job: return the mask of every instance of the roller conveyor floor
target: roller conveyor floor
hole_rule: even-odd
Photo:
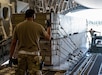
[[[102,55],[98,55],[96,58],[92,67],[88,74],[89,75],[102,75],[102,70],[101,72],[102,68],[102,65],[101,67],[102,61]]]
[[[78,66],[75,72],[74,70],[74,73],[70,75],[102,75],[102,54],[98,53],[93,54],[93,52],[90,56],[90,58],[89,58],[82,63],[79,67]]]
[[[87,73],[79,73],[81,74],[77,73],[75,74],[74,72],[73,75],[98,75],[102,75],[102,54],[95,54],[92,56],[96,56],[95,59],[92,60],[92,65],[88,67],[88,69]],[[46,66],[43,72],[43,75],[54,75],[57,73],[55,72],[60,72],[61,74],[62,75],[71,75],[73,74],[71,74],[66,73],[64,72],[68,70],[62,70],[61,66],[59,69],[61,70],[56,70],[56,66],[55,68],[53,67],[54,68],[49,67],[51,68],[46,68]],[[6,66],[2,66],[1,68],[0,66],[0,75],[15,75],[15,68],[17,67],[13,66],[12,68]],[[89,57],[89,59],[90,59],[90,58]],[[79,67],[80,67],[80,66],[79,65]],[[78,67],[77,68],[78,70]],[[47,69],[49,70],[46,70]]]

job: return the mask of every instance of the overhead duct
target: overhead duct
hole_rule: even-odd
[[[102,0],[74,0],[75,2],[86,7],[91,8],[102,8]]]
[[[13,5],[7,2],[9,1],[4,0],[0,0],[0,3],[3,4],[11,6]]]
[[[9,0],[0,0],[0,18],[5,19],[10,18],[10,6],[12,6],[12,3],[11,5]]]
[[[12,22],[10,20],[11,12],[10,5],[11,7],[10,2],[9,0],[0,0],[0,15],[1,23],[0,22],[1,26],[0,30],[2,31],[1,35],[2,34],[4,39],[11,35],[12,31],[12,26],[10,22]]]
[[[0,3],[5,4],[7,4],[7,1],[3,0],[0,0]]]

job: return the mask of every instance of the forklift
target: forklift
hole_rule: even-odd
[[[97,36],[96,33],[93,37],[92,35],[91,47],[90,45],[89,52],[92,53],[102,53],[102,36]]]

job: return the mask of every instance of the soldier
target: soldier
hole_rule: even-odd
[[[91,28],[89,31],[91,36],[92,37],[96,35],[95,32],[97,33],[101,33],[97,31],[96,31]]]
[[[42,75],[41,71],[40,70],[40,58],[41,60],[40,55],[40,53],[39,48],[40,50],[39,43],[40,37],[42,37],[42,36],[46,38],[44,39],[50,40],[50,30],[51,32],[50,26],[47,27],[47,31],[46,32],[42,25],[38,24],[39,23],[34,22],[34,10],[30,9],[28,9],[25,13],[25,18],[27,19],[17,25],[16,26],[14,30],[13,36],[12,37],[12,41],[10,51],[10,60],[12,60],[12,58],[14,51],[15,47],[18,41],[18,67],[16,71],[16,74],[14,75],[25,75],[25,71],[28,71],[30,75]]]
[[[96,31],[91,28],[89,31],[91,36],[91,37],[95,35],[94,34]]]

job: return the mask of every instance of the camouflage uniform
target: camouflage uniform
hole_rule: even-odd
[[[18,40],[18,67],[16,71],[16,75],[25,75],[25,72],[27,68],[30,74],[31,75],[42,75],[40,74],[34,74],[37,73],[35,72],[40,73],[39,66],[39,62],[41,62],[37,59],[39,59],[38,56],[34,55],[24,54],[19,54],[19,51],[24,50],[28,52],[31,52],[38,51],[39,47],[39,41],[40,37],[43,37],[47,34],[45,30],[42,26],[43,25],[38,24],[34,22],[25,20],[25,21],[22,22],[17,25],[16,26],[14,30],[13,37],[13,38]]]
[[[22,54],[18,54],[18,58],[19,56],[18,60],[19,64],[18,62],[18,67],[16,71],[16,74],[14,75],[24,75],[26,70],[27,71],[29,71],[27,72],[31,75],[42,75],[41,71],[40,70],[40,64],[41,60],[40,60],[39,56],[32,55]]]

